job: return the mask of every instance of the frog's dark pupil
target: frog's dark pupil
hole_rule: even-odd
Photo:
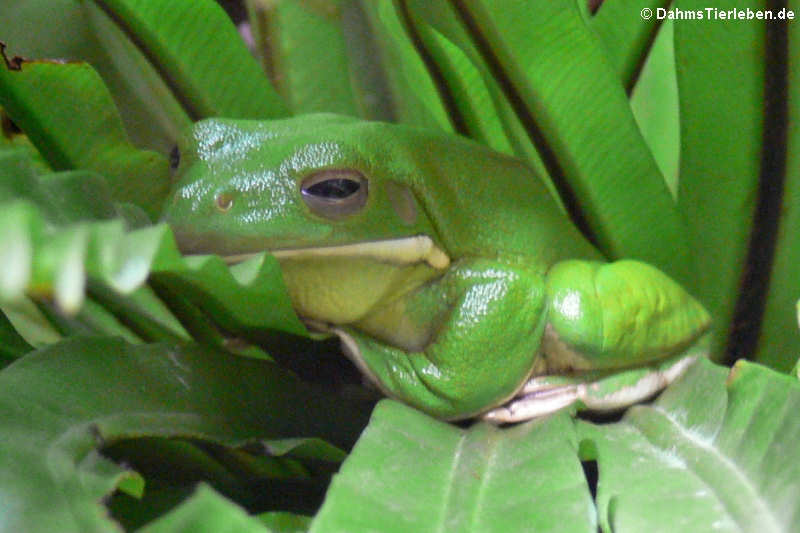
[[[360,187],[360,183],[354,180],[343,178],[333,178],[316,183],[308,188],[303,192],[319,197],[334,199],[339,199],[346,198],[358,191]]]

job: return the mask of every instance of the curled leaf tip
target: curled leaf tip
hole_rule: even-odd
[[[6,50],[7,46],[5,42],[0,41],[0,54],[8,70],[14,70],[16,71],[21,70],[21,64],[25,61],[22,57],[18,56],[13,56],[10,60],[6,54]]]
[[[594,15],[599,10],[603,3],[603,0],[587,0],[587,4],[590,14]]]
[[[13,71],[21,71],[23,64],[30,63],[53,63],[58,64],[81,63],[78,61],[71,61],[67,59],[58,58],[44,59],[30,59],[19,56],[8,57],[6,50],[7,46],[5,42],[0,41],[0,54],[8,70]]]

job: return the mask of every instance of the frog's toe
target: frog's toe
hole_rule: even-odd
[[[598,412],[605,412],[618,410],[646,400],[665,388],[683,374],[687,368],[697,360],[698,355],[690,355],[669,361],[656,368],[644,368],[628,371],[602,379],[592,383],[582,384],[579,396],[581,406],[587,410]]]
[[[668,361],[656,367],[635,369],[608,376],[592,381],[585,382],[577,378],[558,376],[539,376],[531,378],[513,399],[502,406],[493,409],[483,415],[485,420],[495,423],[508,423],[519,422],[547,415],[574,404],[577,409],[595,412],[608,412],[621,409],[645,400],[664,389],[675,380],[698,359],[699,355],[693,354]]]
[[[579,384],[554,384],[540,378],[531,378],[516,396],[506,403],[485,413],[482,418],[487,421],[497,424],[519,422],[545,416],[575,403],[579,398]]]

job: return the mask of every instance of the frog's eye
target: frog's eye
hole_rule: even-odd
[[[300,183],[301,196],[308,207],[317,215],[334,220],[340,219],[357,212],[365,205],[368,194],[368,181],[360,172],[349,169],[326,169],[308,176]]]

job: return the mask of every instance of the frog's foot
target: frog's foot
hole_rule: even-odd
[[[621,372],[592,381],[587,381],[585,376],[579,377],[557,376],[538,376],[531,378],[509,402],[484,414],[482,419],[495,423],[509,423],[523,421],[547,415],[573,404],[579,409],[600,412],[615,411],[645,400],[662,390],[674,381],[702,355],[695,353],[670,359],[655,367],[632,369]]]

